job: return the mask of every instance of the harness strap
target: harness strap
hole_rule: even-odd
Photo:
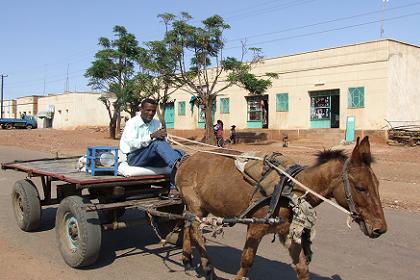
[[[243,218],[247,217],[250,212],[254,209],[265,203],[269,204],[268,203],[268,201],[272,198],[270,197],[264,197],[254,203],[251,204],[239,217],[239,218]]]
[[[256,190],[253,195],[255,195],[255,192],[258,191],[264,196],[269,196],[266,192],[262,187],[260,183],[273,171],[273,168],[271,168],[270,163],[275,165],[279,165],[280,164],[276,159],[276,157],[281,156],[282,156],[282,154],[278,152],[274,152],[270,155],[266,155],[263,160],[263,169],[261,175],[263,176],[255,183]]]
[[[287,197],[290,201],[294,183],[288,178],[285,176],[279,173],[281,177],[281,178],[278,184],[276,184],[274,191],[272,195],[270,203],[268,212],[266,218],[271,218],[274,213],[274,212],[278,205],[279,200],[281,196]],[[305,169],[304,168],[304,167],[300,165],[296,164],[289,167],[289,168],[285,170],[290,176],[294,177],[300,172]]]
[[[347,158],[345,162],[343,168],[342,177],[345,193],[346,201],[348,205],[350,211],[353,218],[357,218],[359,215],[357,212],[356,208],[351,192],[349,179],[348,172],[348,167],[350,160],[350,158]]]

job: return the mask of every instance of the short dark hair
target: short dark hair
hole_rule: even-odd
[[[148,103],[149,104],[158,105],[158,102],[155,100],[151,98],[146,98],[142,100],[140,107],[141,109],[144,105],[144,104]]]

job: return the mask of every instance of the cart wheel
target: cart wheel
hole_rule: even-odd
[[[32,125],[28,125],[27,124],[26,129],[32,129],[34,127]]]
[[[62,200],[58,208],[56,216],[56,237],[58,241],[61,254],[67,264],[74,268],[84,267],[94,263],[98,259],[101,243],[101,228],[97,211],[91,211],[87,212],[84,208],[84,204],[91,202],[78,196],[69,196]]]
[[[15,217],[18,225],[20,229],[27,232],[35,230],[40,227],[41,219],[41,207],[39,195],[35,185],[34,185],[32,181],[28,179],[23,179],[25,180],[20,180],[15,183],[12,193],[12,203]]]
[[[9,123],[8,122],[5,126],[6,129],[13,129],[13,125]]]

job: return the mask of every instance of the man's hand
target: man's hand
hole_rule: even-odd
[[[150,135],[151,138],[154,139],[163,139],[167,136],[167,132],[165,127],[164,129],[163,127],[159,129],[158,130],[151,134]]]

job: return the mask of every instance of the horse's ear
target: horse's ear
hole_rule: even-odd
[[[358,135],[356,142],[356,146],[358,146],[360,142],[360,138]]]
[[[355,165],[359,165],[363,163],[361,162],[364,162],[369,165],[371,164],[372,159],[370,151],[370,145],[368,136],[367,136],[363,138],[363,140],[359,143],[361,144],[358,143],[353,150],[351,157],[351,162]]]
[[[370,156],[370,148],[369,137],[367,136],[365,136],[361,142],[359,146],[360,146],[360,152],[363,154],[369,154]]]

